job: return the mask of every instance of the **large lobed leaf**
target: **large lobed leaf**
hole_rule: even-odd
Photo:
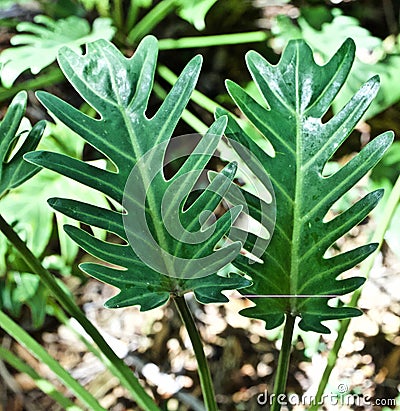
[[[225,279],[214,273],[233,260],[240,249],[240,243],[236,242],[214,251],[215,247],[236,218],[241,207],[234,208],[210,227],[204,227],[199,218],[204,211],[213,211],[232,182],[236,167],[232,162],[220,174],[216,183],[210,185],[186,211],[181,206],[194,184],[214,152],[226,125],[226,116],[216,121],[174,177],[166,182],[162,171],[166,147],[195,86],[201,65],[201,57],[195,57],[187,66],[153,118],[146,117],[146,110],[152,87],[157,55],[157,43],[154,37],[147,37],[142,41],[132,58],[127,59],[109,42],[101,40],[88,44],[86,55],[80,55],[65,47],[59,54],[59,64],[72,85],[101,116],[99,120],[90,118],[57,97],[41,92],[37,96],[49,111],[112,161],[117,171],[107,171],[58,153],[38,151],[25,156],[30,162],[53,170],[100,191],[120,204],[127,201],[127,215],[75,200],[52,199],[48,202],[57,210],[88,225],[101,228],[120,237],[126,243],[118,244],[102,241],[83,230],[73,226],[66,226],[65,230],[83,249],[113,266],[90,263],[81,264],[81,268],[93,277],[119,288],[121,292],[106,303],[107,307],[120,307],[139,304],[143,311],[159,306],[168,300],[171,293],[177,295],[193,290],[198,300],[202,302],[227,301],[221,290],[239,288],[249,285],[249,281],[236,273]],[[209,233],[208,238],[196,244],[179,240],[170,233],[162,222],[163,212],[172,213],[189,232]],[[157,269],[142,261],[134,251],[138,245],[157,263],[161,254],[166,265]],[[146,225],[161,251],[157,255],[148,236],[144,235],[140,224]],[[177,196],[171,198],[167,210],[163,209],[162,200],[172,186]],[[212,264],[201,267],[195,261],[211,255]],[[142,202],[131,196],[132,187],[146,196]],[[186,261],[184,274],[177,271],[176,260]],[[135,167],[137,179],[132,186],[128,179]],[[131,228],[139,221],[139,231]]]
[[[328,304],[330,297],[343,295],[355,290],[364,282],[364,278],[354,277],[343,279],[337,278],[344,272],[362,261],[376,249],[376,244],[368,244],[330,258],[324,258],[326,252],[336,241],[367,216],[382,196],[382,189],[370,193],[337,217],[329,221],[324,220],[332,205],[375,165],[392,142],[393,137],[391,132],[384,133],[371,142],[356,156],[338,171],[327,177],[323,175],[324,166],[349,135],[368,107],[378,90],[379,80],[375,77],[366,82],[341,111],[325,123],[321,119],[327,111],[350,71],[354,57],[354,43],[349,38],[325,66],[320,66],[315,63],[310,47],[302,40],[290,41],[285,50],[278,65],[271,65],[257,52],[248,52],[247,65],[252,76],[268,106],[260,105],[241,88],[232,82],[227,83],[230,94],[243,113],[274,146],[275,158],[269,157],[255,142],[250,139],[230,116],[226,136],[248,147],[263,165],[270,176],[275,192],[277,208],[275,232],[269,246],[262,257],[264,264],[251,263],[241,254],[233,264],[253,278],[253,286],[240,291],[254,302],[255,306],[242,311],[243,315],[265,320],[268,330],[283,323],[285,314],[302,317],[299,326],[306,331],[330,332],[320,321],[360,315],[360,311],[350,307],[335,307]],[[217,117],[225,114],[223,110],[218,110]],[[250,209],[255,219],[259,219],[256,212]]]

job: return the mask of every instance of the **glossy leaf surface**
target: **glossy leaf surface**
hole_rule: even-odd
[[[369,244],[326,259],[326,252],[335,242],[366,217],[382,196],[382,189],[370,193],[334,219],[326,221],[326,215],[334,203],[339,199],[378,162],[394,138],[391,132],[385,133],[374,139],[356,156],[338,171],[328,176],[324,176],[324,166],[349,135],[368,107],[378,90],[379,80],[375,77],[368,81],[353,97],[342,110],[327,122],[321,120],[346,79],[352,65],[355,47],[351,40],[346,41],[329,62],[324,66],[316,65],[310,47],[302,40],[289,42],[278,65],[272,65],[256,52],[248,52],[247,65],[252,76],[267,104],[261,105],[236,84],[228,82],[228,89],[231,95],[244,114],[272,144],[275,150],[275,158],[270,157],[253,141],[248,137],[231,117],[228,123],[226,135],[248,147],[263,165],[270,176],[275,192],[277,208],[275,231],[269,246],[262,257],[264,264],[256,263],[249,264],[249,260],[241,254],[233,264],[253,278],[253,286],[240,291],[254,302],[255,306],[242,311],[242,315],[265,320],[268,330],[283,324],[285,312],[301,317],[300,328],[324,333],[330,330],[320,322],[326,320],[344,318],[359,315],[361,311],[348,307],[335,307],[328,303],[330,298],[343,295],[355,290],[364,282],[364,278],[356,277],[340,279],[340,275],[362,261],[375,250],[377,244]],[[223,110],[219,110],[217,116],[224,114]],[[257,213],[253,210],[253,216],[257,219]]]
[[[61,154],[39,151],[25,156],[29,161],[74,179],[105,194],[119,204],[123,202],[129,176],[137,164],[139,172],[135,187],[144,188],[146,196],[144,203],[132,201],[135,208],[134,219],[143,212],[146,218],[140,222],[147,225],[165,255],[187,258],[189,269],[194,260],[205,255],[215,256],[212,274],[199,277],[197,272],[182,274],[174,272],[175,266],[166,264],[168,272],[154,270],[140,259],[134,251],[135,244],[129,244],[131,234],[137,242],[147,243],[148,239],[141,231],[134,232],[125,229],[122,213],[75,200],[53,199],[49,201],[52,207],[66,215],[93,227],[99,227],[120,237],[124,244],[118,244],[102,241],[82,229],[72,226],[65,227],[69,236],[88,252],[112,265],[89,263],[82,264],[81,268],[93,277],[119,288],[121,292],[106,303],[107,307],[118,307],[140,305],[143,311],[162,305],[169,299],[170,294],[181,295],[188,291],[193,291],[200,302],[227,301],[226,297],[221,294],[221,290],[241,288],[250,282],[236,273],[225,279],[214,273],[234,259],[240,249],[240,243],[234,243],[216,250],[214,248],[234,221],[241,208],[236,207],[213,224],[214,232],[205,240],[197,244],[191,244],[171,235],[162,223],[162,201],[170,186],[177,183],[188,194],[213,153],[225,128],[226,117],[217,120],[173,178],[167,181],[163,174],[163,162],[166,147],[195,86],[201,65],[200,57],[196,57],[186,66],[178,80],[154,116],[150,118],[146,117],[147,104],[151,93],[157,54],[157,43],[153,37],[147,37],[140,45],[132,58],[127,59],[110,43],[101,40],[88,44],[86,54],[80,55],[66,48],[60,52],[59,63],[66,76],[74,87],[82,96],[101,116],[99,120],[90,118],[63,101],[47,93],[38,93],[39,99],[54,115],[112,161],[117,171],[107,171]],[[212,212],[231,183],[236,167],[232,162],[219,174],[219,184],[225,188],[220,192],[211,190],[211,184],[186,211],[182,210],[182,198],[178,204],[173,197],[170,203],[183,225],[190,231],[203,231],[199,220],[200,214],[205,211]],[[149,252],[156,260],[159,256],[149,247]],[[140,162],[146,154],[148,162]]]
[[[310,25],[305,18],[300,17],[296,26],[291,19],[281,15],[277,20],[274,31],[279,40],[286,42],[290,39],[304,39],[324,61],[328,61],[329,58],[346,39],[350,37],[355,40],[357,51],[352,70],[341,91],[335,99],[332,108],[337,113],[341,108],[356,92],[361,85],[374,75],[379,75],[381,84],[379,92],[362,118],[367,119],[372,118],[400,100],[400,89],[398,85],[397,76],[400,69],[400,57],[395,46],[391,49],[384,45],[384,41],[374,36],[367,30],[360,26],[360,22],[354,17],[342,15],[339,10],[335,10],[333,20],[329,23],[323,23],[321,29],[317,30]]]

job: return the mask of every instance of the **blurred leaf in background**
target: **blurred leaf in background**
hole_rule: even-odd
[[[30,2],[32,0],[1,0],[0,3],[0,10],[8,9],[16,4],[22,4]]]
[[[39,328],[44,323],[46,312],[46,305],[48,294],[44,286],[40,283],[40,279],[37,275],[29,273],[14,271],[10,271],[4,281],[0,281],[0,308],[8,311],[13,316],[17,318],[21,316],[22,309],[23,305],[27,305],[30,309],[33,328]]]
[[[9,221],[14,223],[14,227],[21,237],[26,239],[27,244],[36,256],[40,256],[44,253],[49,242],[53,231],[53,219],[54,215],[51,208],[47,204],[47,199],[57,194],[76,199],[82,196],[105,208],[109,208],[109,204],[104,195],[98,192],[80,184],[75,181],[45,170],[31,179],[30,184],[22,185],[11,192],[0,201],[0,206],[3,216]],[[48,133],[38,148],[65,153],[81,160],[85,143],[78,136],[57,120],[56,124],[48,124]],[[62,227],[66,222],[70,224],[75,222],[58,213],[55,214],[58,230],[61,254],[66,264],[72,264],[78,252],[78,247],[66,235]],[[95,164],[105,169],[105,161],[97,160]],[[104,239],[104,233],[101,229],[98,233]],[[4,237],[0,237],[0,243],[6,241]],[[16,210],[15,206],[16,203],[20,205]]]
[[[2,83],[4,87],[11,87],[18,76],[22,74],[25,70],[30,69],[32,74],[37,74],[44,68],[53,63],[56,59],[58,50],[63,46],[67,46],[78,51],[81,45],[102,38],[110,40],[113,36],[115,31],[111,24],[111,20],[107,18],[98,18],[93,22],[92,31],[87,20],[79,17],[73,16],[55,21],[49,17],[42,15],[34,16],[34,23],[30,22],[22,22],[17,25],[17,30],[21,32],[27,32],[31,34],[18,34],[11,38],[11,44],[19,47],[12,47],[4,50],[0,55],[0,60],[4,65],[1,75]]]
[[[179,16],[194,26],[198,30],[200,31],[205,29],[205,18],[208,12],[211,8],[218,0],[179,0],[180,6],[178,13]]]

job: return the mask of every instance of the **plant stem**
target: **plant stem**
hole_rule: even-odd
[[[135,26],[129,33],[127,37],[127,41],[128,45],[133,45],[139,41],[147,34],[161,21],[171,12],[177,7],[177,0],[163,0],[150,10]]]
[[[333,349],[329,351],[327,360],[327,364],[325,368],[324,372],[321,378],[315,398],[313,402],[309,409],[310,410],[318,411],[320,406],[321,401],[330,377],[330,375],[335,366],[339,351],[343,342],[346,333],[348,329],[350,323],[350,319],[346,319],[340,322],[340,326],[337,337],[334,343]],[[353,295],[353,297],[357,295],[359,296],[359,289]],[[354,306],[352,297],[352,300],[349,306]]]
[[[32,378],[38,388],[42,390],[46,394],[60,404],[65,410],[72,411],[83,411],[82,408],[76,405],[62,393],[49,381],[43,378],[29,365],[24,362],[18,357],[8,350],[0,346],[0,358],[7,362],[10,365],[21,373],[25,374]]]
[[[122,0],[114,0],[113,2],[114,6],[112,14],[114,23],[118,29],[122,29],[123,25],[123,15],[122,4]]]
[[[198,366],[198,371],[203,395],[206,408],[209,411],[217,411],[218,409],[215,397],[214,389],[211,376],[200,335],[195,323],[191,312],[188,307],[184,296],[175,296],[173,299],[183,323],[185,326],[192,344]]]
[[[260,135],[256,129],[250,126],[246,120],[239,118],[233,113],[229,112],[229,113],[239,124],[244,129],[251,139],[257,142],[257,143],[269,156],[274,156],[274,151],[273,147],[269,141],[264,137],[260,137]],[[217,108],[221,108],[227,111],[226,109],[203,94],[197,90],[193,90],[191,97],[191,100],[201,107],[213,114]],[[174,85],[178,77],[170,69],[165,66],[160,65],[157,70],[160,77],[167,81],[169,84]],[[200,131],[193,127],[197,132],[204,132],[204,128],[200,127]],[[185,118],[181,117],[185,120],[186,122]],[[196,123],[196,119],[195,121],[193,123]],[[188,121],[192,121],[191,119]],[[187,124],[191,125],[191,123]]]
[[[44,87],[59,83],[64,80],[64,76],[61,70],[57,68],[53,68],[45,72],[40,76],[35,78],[18,84],[9,89],[0,88],[0,102],[4,101],[12,97],[22,90],[33,90]]]
[[[63,368],[54,358],[50,356],[44,348],[38,343],[23,329],[4,313],[0,309],[0,321],[1,327],[11,336],[29,351],[34,356],[40,361],[48,366],[61,382],[75,394],[77,398],[89,407],[92,411],[107,411],[98,402],[96,398],[88,391]]]
[[[278,401],[279,396],[285,393],[290,359],[292,342],[294,326],[296,317],[290,314],[286,314],[286,319],[285,323],[283,336],[282,345],[280,352],[278,361],[278,365],[274,382],[274,395],[272,404],[271,411],[279,411],[281,407],[280,403]]]
[[[166,50],[188,48],[192,48],[207,47],[225,45],[233,45],[247,43],[252,43],[266,41],[268,37],[267,33],[262,31],[254,31],[256,32],[237,33],[205,36],[191,37],[187,37],[176,39],[160,39],[158,42],[160,50]]]
[[[191,96],[191,100],[206,110],[213,114],[217,107],[218,108],[223,108],[223,107],[206,96],[198,91],[199,90],[194,90]],[[175,73],[173,73],[167,66],[160,65],[157,70],[160,77],[167,81],[169,84],[174,85],[178,78]]]
[[[136,23],[139,11],[139,7],[137,4],[136,0],[130,0],[130,4],[128,10],[127,16],[125,24],[125,31],[129,33],[132,29]]]
[[[121,382],[132,394],[139,407],[145,411],[160,411],[157,406],[141,385],[130,369],[113,351],[96,328],[86,317],[71,297],[57,282],[51,273],[42,266],[40,262],[32,253],[1,215],[0,216],[0,230],[17,250],[25,262],[32,271],[40,277],[43,283],[50,291],[60,304],[72,317],[76,319],[90,336],[103,354],[103,362]]]
[[[374,263],[376,255],[379,253],[386,231],[387,230],[398,205],[400,200],[400,176],[399,176],[391,192],[383,210],[381,221],[377,224],[377,228],[372,238],[372,242],[377,242],[379,245],[376,251],[363,262],[361,266],[361,271],[365,277],[368,277]],[[331,373],[335,366],[341,346],[351,321],[351,319],[346,319],[340,322],[340,326],[336,340],[332,349],[328,354],[327,363],[320,381],[316,395],[314,404],[309,409],[309,411],[318,411],[321,400],[329,380]],[[361,295],[362,289],[358,289],[353,294],[349,306],[353,307],[357,306],[359,299]]]

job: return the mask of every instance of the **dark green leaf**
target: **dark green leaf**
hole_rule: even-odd
[[[324,333],[329,331],[320,321],[359,315],[360,311],[354,308],[329,306],[327,301],[334,296],[340,296],[353,291],[364,282],[364,278],[354,277],[340,280],[340,275],[362,261],[376,249],[376,244],[370,244],[330,258],[325,258],[326,252],[336,241],[367,216],[382,196],[381,189],[369,194],[336,218],[326,222],[324,219],[334,203],[338,200],[377,163],[393,140],[393,133],[389,132],[377,137],[356,156],[338,171],[326,178],[322,174],[327,162],[349,135],[368,107],[378,90],[379,82],[377,76],[369,80],[337,115],[325,123],[321,120],[345,81],[354,59],[354,43],[348,39],[325,66],[320,66],[315,63],[310,47],[302,40],[290,41],[278,65],[272,65],[254,51],[247,54],[247,64],[252,76],[268,106],[259,104],[235,83],[228,82],[228,89],[236,103],[247,117],[274,146],[275,154],[273,158],[265,154],[256,143],[249,138],[230,116],[226,135],[248,147],[263,165],[269,174],[275,191],[277,210],[275,231],[269,246],[262,258],[265,264],[250,261],[242,254],[233,262],[238,268],[252,277],[254,285],[241,291],[245,295],[251,296],[256,305],[243,311],[244,315],[265,320],[268,329],[280,326],[286,312],[301,317],[300,328]],[[225,114],[221,109],[216,116]]]
[[[210,226],[201,221],[204,212],[212,213],[231,184],[236,170],[235,163],[230,163],[188,209],[183,207],[187,197],[214,152],[226,125],[226,117],[216,121],[175,175],[168,182],[163,175],[163,164],[166,147],[195,86],[201,65],[201,57],[195,57],[187,66],[153,118],[146,117],[147,106],[152,87],[157,55],[157,43],[153,37],[146,37],[131,58],[127,60],[112,44],[101,40],[88,44],[86,55],[80,55],[65,47],[59,54],[59,63],[66,76],[77,91],[101,116],[100,121],[90,118],[60,99],[46,93],[38,93],[38,97],[48,110],[113,162],[117,172],[108,171],[58,153],[39,151],[25,156],[29,161],[74,179],[103,193],[125,207],[125,214],[78,201],[52,198],[49,202],[54,209],[93,227],[98,227],[118,235],[123,244],[106,242],[77,227],[66,226],[67,234],[85,250],[114,267],[91,263],[81,265],[82,269],[94,277],[119,288],[121,292],[106,303],[108,307],[120,307],[139,304],[143,311],[162,305],[172,294],[179,295],[194,290],[199,300],[205,302],[227,300],[220,290],[244,287],[250,283],[237,273],[226,279],[214,274],[235,258],[240,249],[238,242],[216,248],[242,208],[236,206]],[[180,236],[173,236],[164,221],[172,222],[172,230],[182,224],[186,231]],[[191,233],[203,238],[195,243],[190,242]]]
[[[317,30],[310,25],[302,15],[298,21],[298,26],[294,25],[293,21],[285,16],[279,16],[274,29],[275,34],[279,40],[285,42],[289,39],[302,38],[307,42],[323,61],[327,61],[334,52],[346,38],[353,38],[357,47],[357,55],[354,61],[353,68],[347,81],[333,103],[333,111],[338,112],[343,106],[356,92],[362,83],[375,75],[380,75],[381,87],[376,97],[363,117],[365,119],[373,117],[400,100],[400,87],[398,87],[397,74],[400,69],[400,57],[395,47],[391,50],[383,44],[382,40],[374,36],[366,29],[360,26],[360,22],[356,18],[340,14],[340,10],[335,9],[333,21],[322,24],[321,28]]]

